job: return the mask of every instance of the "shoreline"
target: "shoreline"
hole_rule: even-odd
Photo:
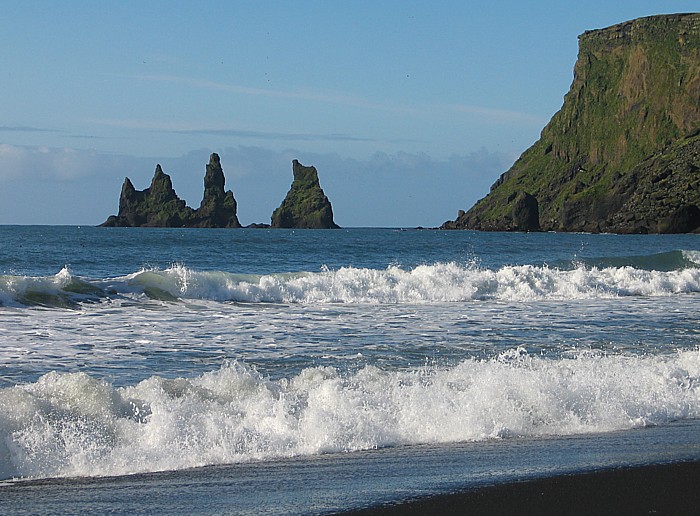
[[[118,512],[125,513],[181,515],[204,514],[276,515],[301,514],[308,515],[353,514],[368,515],[425,514],[694,514],[700,514],[700,418],[612,433],[407,446],[289,458],[269,461],[216,465],[197,468],[109,476],[49,478],[0,483],[0,505],[7,514],[77,514]]]
[[[615,468],[543,477],[519,481],[483,486],[448,494],[440,494],[338,513],[337,514],[364,516],[392,515],[457,514],[649,514],[700,514],[700,461],[690,461]]]

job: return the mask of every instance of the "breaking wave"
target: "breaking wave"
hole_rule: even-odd
[[[308,367],[295,376],[272,381],[245,364],[233,362],[194,378],[167,379],[154,376],[131,386],[118,388],[83,373],[48,373],[33,383],[0,390],[0,478],[119,475],[334,452],[354,451],[407,444],[456,442],[529,436],[565,435],[620,430],[700,417],[700,350],[684,350],[668,356],[609,356],[587,352],[555,360],[528,354],[518,347],[489,359],[469,359],[449,368],[424,367],[411,371],[386,371],[371,365],[350,373],[327,367]]]
[[[42,306],[60,308],[77,308],[81,302],[97,302],[106,297],[107,293],[96,283],[72,275],[68,268],[64,267],[57,275],[36,277],[26,276],[0,275],[0,306],[15,306],[19,305],[32,306]]]
[[[142,270],[127,276],[102,280],[91,280],[75,276],[65,267],[57,275],[44,277],[0,276],[0,304],[8,306],[41,306],[73,309],[83,303],[125,296],[174,301],[185,299],[258,303],[367,303],[372,304],[403,303],[464,302],[476,300],[523,301],[608,298],[623,296],[663,296],[700,292],[700,251],[675,251],[644,257],[607,258],[577,262],[567,267],[527,265],[504,266],[496,270],[485,269],[473,264],[441,263],[422,265],[407,270],[395,265],[382,270],[376,269],[345,267],[334,270],[263,275],[241,274],[219,271],[197,271],[178,264],[164,270]]]

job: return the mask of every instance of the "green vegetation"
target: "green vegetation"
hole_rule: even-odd
[[[177,195],[173,188],[171,178],[163,172],[161,166],[157,165],[150,187],[142,191],[137,191],[127,177],[122,187],[119,204],[119,212],[117,216],[110,216],[102,226],[139,227],[241,227],[236,215],[237,205],[231,191],[224,192],[225,181],[218,154],[212,154],[206,169],[204,198],[199,209],[195,210],[188,206]]]
[[[333,220],[332,206],[320,186],[316,169],[312,167],[305,167],[294,159],[293,164],[294,179],[290,189],[282,203],[273,213],[271,219],[272,227],[285,228],[337,229],[338,227]]]
[[[561,108],[542,131],[541,136],[493,186],[490,194],[456,220],[445,223],[444,228],[465,228],[489,230],[534,230],[636,232],[669,232],[675,229],[663,222],[669,215],[687,205],[700,206],[700,198],[693,186],[698,166],[695,137],[700,131],[700,13],[644,18],[585,33],[579,37],[579,55],[574,70],[574,80]],[[536,199],[539,210],[539,224],[523,227],[513,222],[519,215],[519,208],[513,204],[520,193],[529,193]],[[651,184],[644,174],[651,169],[640,165],[655,157],[662,156],[672,172],[665,180],[653,183],[653,194],[641,186]],[[673,189],[688,188],[683,195]],[[685,166],[672,165],[679,159]]]

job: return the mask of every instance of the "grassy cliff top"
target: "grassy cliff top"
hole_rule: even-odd
[[[583,33],[579,38],[579,53],[574,69],[574,79],[561,108],[543,130],[540,137],[493,186],[490,194],[448,226],[481,229],[512,229],[513,206],[509,203],[522,191],[535,197],[539,208],[539,228],[547,230],[580,231],[605,231],[609,220],[621,204],[610,196],[616,183],[647,158],[662,152],[676,141],[694,136],[700,132],[700,13],[646,17]]]

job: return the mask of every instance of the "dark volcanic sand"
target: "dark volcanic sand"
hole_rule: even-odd
[[[685,515],[700,514],[700,461],[615,469],[544,478],[527,481],[488,486],[459,493],[433,496],[398,504],[375,507],[347,513],[357,515],[395,515],[504,514],[670,514]]]

